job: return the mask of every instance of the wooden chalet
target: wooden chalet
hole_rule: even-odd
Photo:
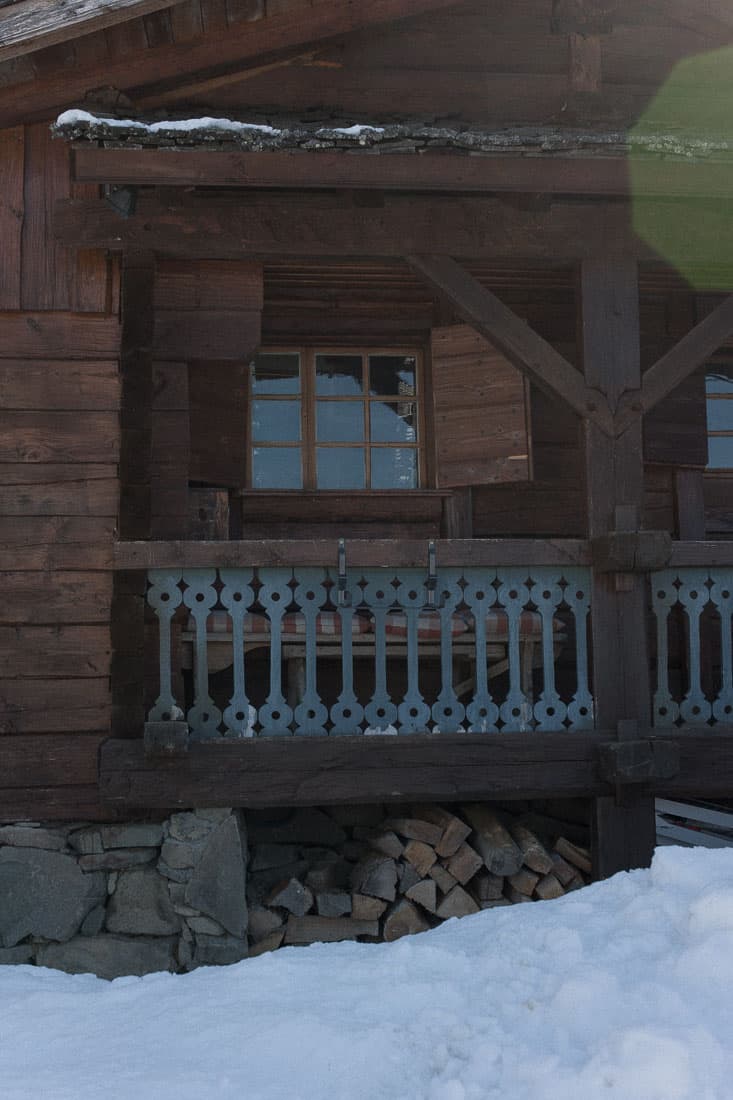
[[[127,820],[175,808],[572,797],[593,799],[595,873],[647,864],[654,842],[653,795],[731,798],[733,775],[733,238],[728,208],[733,179],[733,140],[729,112],[733,3],[724,0],[392,0],[12,0],[0,6],[0,569],[0,820]]]

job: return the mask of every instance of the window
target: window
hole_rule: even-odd
[[[249,413],[248,484],[253,489],[316,489],[343,490],[416,489],[424,482],[421,420],[423,404],[419,353],[409,349],[299,349],[263,349],[249,366]]]
[[[708,469],[733,469],[733,371],[717,371],[709,370],[706,376],[706,397],[708,440]]]

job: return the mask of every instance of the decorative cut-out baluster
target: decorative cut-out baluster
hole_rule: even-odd
[[[712,708],[703,691],[701,681],[701,616],[704,608],[709,601],[709,591],[706,584],[708,575],[706,570],[686,570],[678,576],[682,583],[678,593],[679,600],[686,612],[688,623],[688,660],[689,682],[688,691],[681,702],[679,709],[680,716],[687,722],[693,724],[705,724],[712,714]]]
[[[406,617],[407,625],[407,688],[404,699],[398,707],[398,717],[400,724],[400,733],[425,732],[432,713],[424,700],[419,688],[419,638],[418,633],[419,617],[427,602],[427,590],[425,584],[425,574],[418,570],[402,570],[398,578],[397,597]]]
[[[207,624],[209,614],[217,601],[217,594],[214,585],[216,574],[215,569],[188,569],[183,575],[186,586],[183,597],[184,603],[190,610],[195,623],[196,634],[195,647],[195,696],[194,705],[188,713],[187,717],[193,736],[202,740],[218,737],[222,718],[221,711],[217,708],[209,694],[208,671]]]
[[[395,603],[395,591],[391,582],[392,576],[388,569],[365,571],[364,578],[366,582],[362,599],[372,613],[374,620],[375,654],[375,687],[373,697],[364,709],[365,718],[370,728],[383,730],[390,726],[394,726],[397,720],[397,708],[393,703],[387,690],[386,647],[386,620],[389,608]]]
[[[302,698],[294,709],[295,729],[296,734],[313,736],[326,734],[325,724],[329,717],[327,708],[323,705],[317,690],[317,617],[326,600],[326,590],[323,583],[327,575],[323,568],[301,568],[296,571],[295,599],[305,619],[305,690]]]
[[[499,717],[499,709],[494,701],[488,686],[488,661],[486,637],[486,624],[489,611],[496,598],[496,589],[492,586],[497,574],[493,571],[467,568],[464,572],[465,589],[463,598],[473,617],[475,637],[475,689],[473,698],[466,708],[466,717],[469,723],[469,732],[497,732]]]
[[[568,709],[556,690],[554,656],[554,615],[563,598],[563,591],[557,577],[553,580],[536,580],[532,589],[532,601],[536,606],[541,617],[542,625],[543,679],[543,689],[538,700],[534,703],[534,714],[537,724],[537,729],[541,731],[556,730],[563,728],[563,722]]]
[[[653,700],[654,718],[654,725],[658,727],[673,726],[679,715],[679,706],[672,696],[669,683],[669,655],[668,638],[670,609],[678,602],[678,591],[675,584],[676,574],[672,571],[668,570],[652,574],[652,602],[656,620],[657,652],[657,685]]]
[[[238,737],[246,737],[254,735],[253,709],[246,693],[245,666],[244,619],[248,609],[255,599],[251,584],[252,570],[236,569],[221,569],[220,576],[223,586],[220,597],[221,603],[227,610],[232,622],[233,674],[234,683],[232,696],[229,705],[224,711],[223,718],[227,731]]]
[[[353,605],[358,603],[361,597],[360,589],[354,586],[354,577],[347,582],[347,589],[351,594],[351,604],[338,607],[341,625],[341,678],[342,688],[337,701],[331,709],[332,734],[359,734],[364,716],[364,709],[357,699],[354,689],[353,636],[355,610]]]
[[[500,716],[506,730],[522,732],[529,730],[532,717],[532,705],[521,689],[521,664],[520,641],[521,614],[530,597],[526,583],[527,569],[506,568],[499,571],[500,586],[498,594],[499,600],[506,612],[508,620],[508,639],[507,646],[509,665],[509,691],[505,701],[500,709]]]
[[[441,690],[431,712],[437,729],[443,732],[458,732],[465,715],[465,710],[454,690],[453,677],[453,618],[463,598],[463,591],[459,583],[461,576],[460,570],[441,569],[438,576],[437,595],[440,618],[441,648]]]
[[[149,586],[147,598],[149,604],[155,611],[159,624],[159,695],[148,716],[150,721],[169,720],[180,710],[172,690],[172,681],[171,622],[176,610],[181,604],[184,595],[179,587],[182,575],[181,571],[153,570],[148,573]]]
[[[293,596],[292,590],[289,584],[292,578],[292,570],[284,568],[264,568],[259,571],[259,579],[262,585],[258,597],[259,601],[266,610],[270,620],[271,637],[270,656],[270,690],[265,703],[259,710],[259,721],[264,735],[286,735],[291,732],[290,727],[293,720],[293,714],[282,693],[282,619]]]
[[[721,688],[713,704],[713,715],[717,721],[727,723],[733,722],[733,658],[732,634],[733,624],[733,571],[716,571],[710,594],[711,599],[717,608],[720,616],[721,644]]]
[[[568,568],[563,571],[566,587],[564,593],[564,601],[572,611],[575,623],[575,643],[576,691],[567,708],[567,717],[572,724],[572,729],[588,729],[594,726],[594,711],[593,698],[590,692],[587,635],[587,620],[590,609],[590,575],[588,569]]]

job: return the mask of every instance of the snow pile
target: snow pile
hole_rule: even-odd
[[[559,900],[491,910],[390,945],[338,944],[286,949],[229,968],[200,970],[185,976],[157,975],[108,982],[27,967],[0,967],[0,1094],[4,1100],[95,1100],[107,1094],[118,1100],[202,1100],[231,1096],[247,1100],[639,1100],[730,1100],[733,1090],[733,850],[660,848],[651,870],[624,874]]]

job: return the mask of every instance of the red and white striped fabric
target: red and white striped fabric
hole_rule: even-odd
[[[232,634],[232,621],[228,612],[224,610],[216,610],[209,614],[206,621],[206,634]],[[245,635],[258,635],[270,633],[270,622],[265,616],[254,613],[246,613],[243,622]],[[195,632],[196,626],[194,616],[190,615],[186,625],[186,631]]]
[[[418,620],[418,640],[440,640],[441,634],[441,618],[438,611],[422,611]],[[407,617],[404,612],[391,612],[386,617],[385,631],[387,635],[404,638],[408,636]],[[451,635],[456,636],[466,632],[469,628],[464,618],[459,615],[453,615],[451,619]]]
[[[338,612],[323,611],[319,613],[316,619],[316,633],[320,636],[340,636],[342,632],[342,618]],[[299,636],[304,636],[306,632],[306,618],[302,612],[286,614],[283,619],[283,633],[288,634],[295,634]],[[351,635],[359,635],[368,633],[373,629],[371,620],[355,615],[351,615]]]
[[[508,637],[508,616],[505,610],[499,609],[492,609],[487,612],[486,619],[486,636],[488,641],[506,641]],[[519,625],[520,639],[542,639],[542,617],[538,612],[526,610],[521,613]],[[562,633],[564,625],[559,619],[553,618],[553,634]],[[467,628],[473,632],[475,628],[474,616],[466,615]]]

